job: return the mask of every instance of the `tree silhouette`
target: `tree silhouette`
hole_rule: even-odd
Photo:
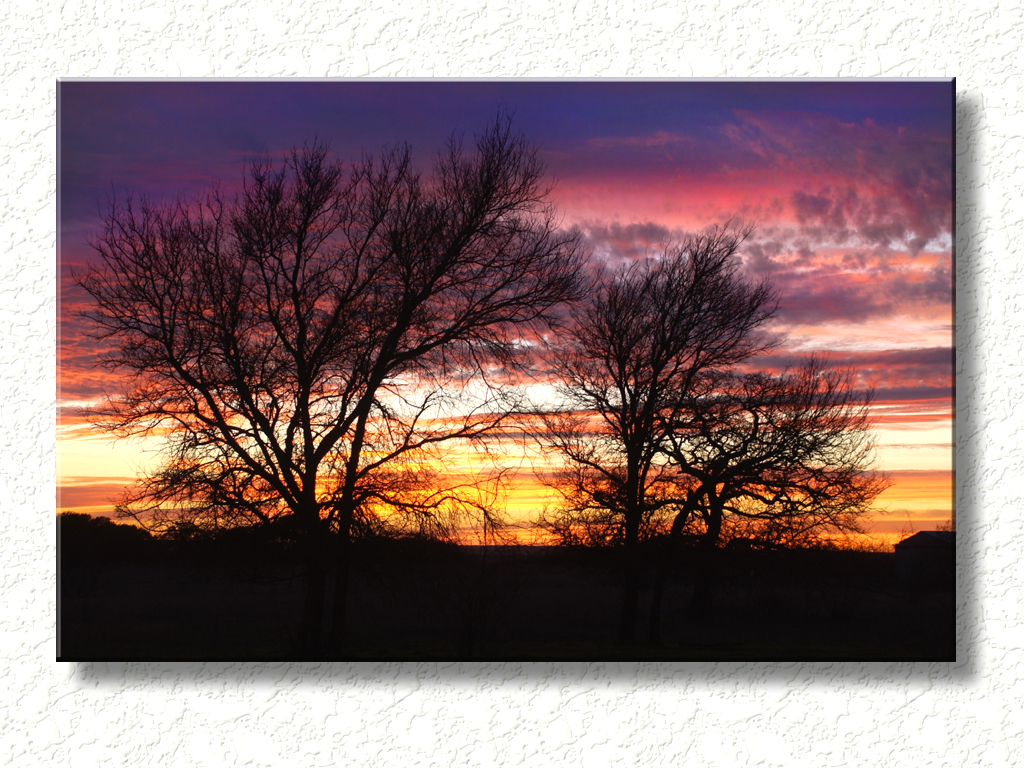
[[[120,510],[157,528],[183,520],[212,527],[252,524],[294,514],[302,536],[308,571],[300,651],[312,655],[343,642],[350,540],[354,532],[384,518],[383,509],[428,520],[446,509],[462,509],[456,488],[426,488],[408,479],[452,441],[479,439],[521,406],[504,383],[525,365],[522,341],[551,321],[557,305],[579,294],[582,255],[578,233],[559,230],[536,149],[512,131],[509,116],[499,115],[468,153],[454,136],[425,178],[413,170],[408,146],[365,157],[349,168],[331,160],[324,143],[306,145],[277,166],[268,159],[250,164],[241,193],[229,199],[215,187],[198,201],[157,204],[128,198],[112,205],[94,245],[100,263],[75,275],[96,304],[88,314],[108,348],[101,363],[121,374],[125,390],[93,414],[116,435],[161,435],[166,443],[165,463],[127,496]],[[329,639],[322,621],[330,573],[338,574]]]
[[[560,379],[563,408],[546,416],[545,444],[562,457],[564,469],[554,480],[566,501],[560,516],[547,524],[580,536],[622,542],[625,556],[624,585],[619,637],[622,642],[635,640],[638,592],[638,543],[656,522],[658,513],[684,501],[687,479],[665,460],[666,428],[683,417],[686,404],[681,398],[709,371],[725,369],[764,349],[768,342],[756,332],[774,313],[777,299],[769,282],[748,283],[737,273],[737,250],[750,231],[727,225],[711,228],[665,250],[661,257],[635,263],[601,279],[589,302],[575,312],[571,339],[556,350],[553,367]]]
[[[716,549],[723,536],[723,525],[731,518],[746,541],[763,546],[820,543],[822,535],[862,531],[862,521],[873,500],[890,483],[885,476],[870,471],[875,450],[869,415],[873,392],[855,390],[853,371],[836,369],[812,356],[795,371],[775,376],[763,373],[743,374],[715,370],[704,375],[687,390],[680,390],[672,422],[664,425],[665,451],[673,466],[692,480],[687,500],[673,520],[669,537],[675,541],[687,526],[696,522],[702,553],[692,605],[699,615],[710,609]],[[652,597],[651,638],[657,640],[664,572],[662,563]]]

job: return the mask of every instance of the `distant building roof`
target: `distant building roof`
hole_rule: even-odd
[[[951,531],[921,531],[896,544],[895,548],[925,547],[932,548],[954,546],[956,534]]]

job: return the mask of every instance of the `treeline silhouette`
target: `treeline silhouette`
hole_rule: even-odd
[[[119,523],[107,517],[69,511],[58,513],[59,557],[63,565],[96,565],[172,563],[203,563],[217,565],[251,566],[256,569],[282,565],[304,565],[305,554],[301,548],[301,530],[292,516],[284,516],[262,523],[237,527],[207,528],[183,521],[156,534],[131,523]],[[434,555],[453,556],[459,549],[454,543],[427,536],[392,536],[378,533],[358,540],[357,547],[364,552],[388,551],[396,557],[413,558]]]
[[[57,516],[58,534],[58,554],[62,565],[107,563],[148,562],[158,555],[160,546],[149,532],[136,526],[116,523],[107,517],[93,517],[87,514],[72,512],[61,512]]]

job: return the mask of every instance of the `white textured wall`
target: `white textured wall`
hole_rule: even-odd
[[[384,3],[215,0],[206,3],[7,0],[0,8],[4,71],[0,80],[0,383],[0,561],[4,570],[0,603],[0,762],[11,765],[160,765],[509,765],[1011,766],[1024,760],[1024,629],[1021,625],[1021,472],[1024,402],[1019,382],[1024,300],[1021,249],[1024,232],[1020,2],[923,4],[737,0],[688,11],[694,3],[535,0],[531,2]],[[959,553],[957,662],[945,664],[762,664],[376,665],[70,664],[55,659],[55,78],[62,76],[951,76],[957,76],[958,494]]]

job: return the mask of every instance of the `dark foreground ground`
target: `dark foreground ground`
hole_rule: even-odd
[[[951,588],[900,588],[895,577],[893,554],[805,551],[724,552],[716,570],[711,616],[697,617],[689,609],[696,571],[683,555],[670,574],[664,597],[661,641],[646,643],[655,557],[647,557],[636,645],[616,643],[621,596],[617,553],[529,548],[502,551],[387,542],[359,548],[349,592],[349,640],[346,659],[614,660],[954,660],[954,594]],[[61,565],[60,658],[70,660],[183,659],[264,660],[293,658],[302,594],[302,569],[282,560],[253,567],[234,558],[198,558],[165,551],[158,556],[113,562],[64,559]]]

